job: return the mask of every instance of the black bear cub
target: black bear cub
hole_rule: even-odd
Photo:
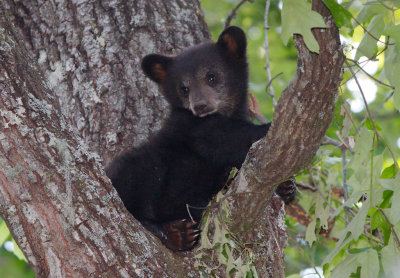
[[[189,48],[175,57],[170,57],[154,54],[144,57],[142,64],[143,72],[151,79],[157,83],[170,105],[170,113],[161,130],[146,143],[140,147],[129,151],[116,158],[106,170],[107,174],[121,197],[127,209],[149,230],[159,237],[166,246],[175,251],[192,249],[199,235],[196,224],[201,220],[202,211],[211,199],[224,185],[232,167],[240,168],[252,143],[266,135],[269,125],[255,125],[250,121],[247,99],[248,71],[246,53],[246,38],[244,33],[239,27],[229,27],[221,33],[217,42],[208,42]],[[191,206],[190,212],[195,222],[192,222],[187,210],[187,205]]]

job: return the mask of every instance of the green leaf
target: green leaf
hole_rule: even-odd
[[[370,153],[369,153],[372,149],[372,144],[373,140],[372,139],[371,132],[366,129],[367,128],[362,128],[360,131],[360,135],[356,142],[354,149],[354,154],[351,160],[348,165],[348,168],[351,168],[356,172],[363,170],[369,165],[370,157]]]
[[[345,112],[343,106],[343,105],[348,102],[343,101],[341,96],[339,96],[339,101],[337,102],[338,104],[341,103],[341,105],[335,105],[334,118],[334,122],[338,127],[340,130],[343,126],[343,123],[345,115]]]
[[[377,252],[373,249],[369,249],[368,251],[363,253],[359,254],[357,259],[358,261],[361,265],[361,273],[360,277],[370,278],[374,278],[378,277],[379,271],[379,260]]]
[[[358,267],[360,264],[357,259],[357,255],[353,255],[351,254],[348,256],[341,262],[335,267],[332,273],[332,278],[339,278],[350,277],[350,274],[356,272]]]
[[[372,122],[368,117],[366,121],[366,126],[369,130],[373,130],[374,129],[372,123]]]
[[[323,266],[328,263],[331,263],[332,261],[339,253],[344,247],[352,241],[352,237],[350,236],[347,237],[347,233],[348,232],[344,233],[336,244],[334,249],[325,257],[322,263]]]
[[[364,4],[363,8],[360,11],[357,15],[356,17],[356,21],[353,22],[353,26],[357,26],[358,25],[357,21],[358,22],[362,24],[364,23],[374,16],[378,14],[386,14],[388,11],[384,6],[377,2],[373,4]]]
[[[316,219],[314,219],[307,227],[305,238],[307,242],[308,242],[311,247],[312,245],[315,240],[316,242],[315,229],[316,223]]]
[[[353,168],[354,172],[348,181],[348,184],[352,187],[355,192],[364,192],[370,189],[371,177],[372,174],[372,185],[376,185],[380,176],[383,164],[383,153],[373,158],[373,168],[371,173],[371,159],[365,161],[368,163],[363,163],[357,166],[359,168]],[[353,167],[357,167],[354,164]],[[369,151],[367,154],[370,155]]]
[[[395,45],[394,46],[397,50],[398,53],[400,50],[400,45],[397,44],[400,44],[400,25],[394,25],[393,23],[389,23],[387,24],[386,24],[384,29],[383,31],[383,35],[388,36],[396,41]]]
[[[382,188],[388,189],[394,191],[398,188],[398,186],[400,183],[400,174],[399,174],[393,179],[383,179],[379,180],[379,183],[384,187]]]
[[[357,214],[352,220],[349,224],[346,230],[350,232],[351,232],[352,236],[355,241],[358,240],[358,239],[363,232],[366,218],[368,211],[370,207],[370,203],[369,200],[368,200],[363,203],[363,204],[361,208]]]
[[[246,278],[255,278],[255,277],[252,271],[250,271],[246,273]]]
[[[374,150],[374,156],[376,156],[380,155],[385,151],[386,147],[384,143],[380,140],[379,139],[379,144],[376,144]],[[376,126],[378,130],[380,129],[378,128],[380,127]],[[382,169],[381,167],[380,171]],[[382,166],[383,168],[383,165]]]
[[[380,179],[391,179],[395,177],[397,173],[397,166],[393,163],[392,165],[384,169],[380,177]]]
[[[351,254],[356,254],[365,252],[369,250],[370,249],[371,249],[370,247],[367,247],[363,248],[352,248],[347,251]]]
[[[370,130],[374,130],[374,128],[372,124],[372,122],[370,118],[367,118],[366,123],[366,127]],[[378,131],[381,131],[381,129],[379,125],[378,126],[377,122],[374,121],[375,126]]]
[[[390,218],[394,225],[398,223],[400,220],[400,187],[399,189],[400,181],[400,174],[398,174],[394,180],[395,182],[394,181],[395,186],[393,188],[394,193],[391,200],[392,200],[392,204],[390,214]]]
[[[318,194],[317,197],[316,204],[315,217],[320,219],[320,227],[326,230],[328,229],[329,208],[329,206],[326,206],[324,209],[324,200],[320,194]]]
[[[341,107],[341,114],[345,115],[344,116],[343,124],[342,126],[341,135],[346,138],[349,134],[352,126],[351,115],[349,116],[347,112],[346,114],[346,110],[349,111],[351,111],[349,103],[346,101],[345,100]]]
[[[321,15],[316,12],[311,10],[311,5],[307,2],[303,0],[283,0],[282,17],[282,30],[281,37],[284,44],[287,45],[290,38],[293,34],[298,34],[302,35],[305,43],[310,51],[314,52],[319,53],[319,46],[311,31],[312,28],[326,28],[326,25]]]
[[[384,190],[384,191],[382,195],[382,201],[379,206],[379,207],[383,209],[391,207],[390,206],[391,201],[390,203],[390,201],[393,195],[393,191],[389,190]]]
[[[393,97],[394,105],[397,110],[400,111],[400,88],[398,87],[396,87],[396,92]]]
[[[371,174],[373,175],[372,184],[376,184],[377,180],[380,176],[383,164],[383,154],[378,155],[374,157],[373,166],[373,172],[371,173],[371,161],[372,141],[373,143],[371,132],[365,127],[361,129],[359,138],[356,142],[354,149],[354,154],[352,158],[347,167],[353,170],[353,173],[349,179],[348,184],[353,188],[354,192],[363,191],[368,190],[370,185],[371,179]]]
[[[383,215],[378,209],[374,209],[374,213],[372,214],[371,223],[371,230],[377,229],[378,227],[383,234],[384,236],[384,242],[387,244],[388,241],[391,233],[390,227],[386,219]]]
[[[382,249],[380,253],[381,257],[381,260],[383,268],[385,275],[384,277],[398,277],[398,266],[400,266],[400,257],[398,249],[397,249],[393,239],[392,236],[389,241],[389,244]]]
[[[385,56],[384,60],[385,60],[383,73],[385,77],[389,80],[389,83],[395,87],[395,92],[393,98],[394,105],[396,109],[400,111],[400,77],[399,79],[400,73],[400,25],[395,25],[391,23],[386,26],[383,35],[389,36],[395,40],[395,45],[389,45],[387,51],[385,51]]]
[[[203,221],[200,239],[200,244],[201,248],[208,249],[213,247],[213,243],[214,245],[216,244],[215,242],[211,243],[208,237],[208,232],[210,225],[211,217],[209,217],[206,215],[204,216],[202,220]]]
[[[389,3],[390,1],[393,6],[393,7],[390,8],[396,8],[394,7],[400,8],[400,4],[399,0],[387,0]]]
[[[227,262],[229,258],[228,253],[229,249],[228,249],[226,244],[223,244],[222,248],[222,252],[221,253],[224,257],[226,260]]]
[[[323,1],[330,11],[331,12],[336,24],[339,29],[343,26],[350,28],[352,28],[352,24],[351,22],[352,18],[352,14],[347,10],[340,5],[334,0],[323,0]]]
[[[373,57],[376,53],[377,39],[379,39],[385,28],[384,17],[383,15],[377,15],[372,18],[372,19],[368,26],[367,31],[364,35],[362,40],[359,46],[356,51],[355,60],[358,60],[361,56],[365,56],[369,58]]]

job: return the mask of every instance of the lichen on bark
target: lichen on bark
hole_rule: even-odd
[[[103,170],[103,166],[120,151],[139,144],[158,127],[165,110],[165,103],[154,85],[145,79],[140,70],[140,58],[152,51],[171,55],[186,46],[198,43],[209,36],[196,0],[114,1],[17,1],[7,0],[0,3],[0,216],[5,219],[14,237],[38,276],[63,277],[67,276],[88,277],[199,277],[191,253],[172,254],[127,212]],[[319,55],[309,52],[298,35],[295,40],[299,53],[299,59],[297,75],[279,100],[272,127],[267,139],[260,141],[252,148],[239,176],[226,195],[233,219],[230,229],[242,242],[263,243],[251,245],[258,276],[281,278],[284,274],[283,248],[285,244],[285,233],[283,224],[283,206],[279,198],[273,197],[274,185],[302,167],[311,159],[330,120],[336,87],[339,81],[342,59],[337,31],[321,1],[313,0],[314,7],[325,16],[329,28],[324,32],[313,30],[321,49]]]

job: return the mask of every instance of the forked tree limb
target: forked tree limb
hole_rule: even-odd
[[[107,127],[116,134],[122,130],[115,129],[119,120],[129,132],[134,124],[146,128],[140,122],[143,111],[136,115],[132,107],[155,105],[158,112],[143,122],[150,123],[164,108],[153,88],[147,92],[147,83],[131,72],[136,68],[125,63],[131,59],[138,65],[139,58],[130,50],[130,36],[138,35],[144,42],[165,41],[170,48],[174,48],[171,36],[177,41],[187,39],[194,43],[201,39],[191,31],[194,23],[201,26],[197,0],[190,7],[187,1],[165,1],[172,6],[153,4],[161,1],[127,1],[143,11],[159,8],[169,13],[151,13],[166,23],[162,26],[155,23],[146,38],[140,19],[130,12],[122,16],[127,9],[115,2],[99,1],[92,2],[80,1],[78,5],[69,0],[55,12],[72,10],[75,16],[58,20],[62,15],[44,13],[44,9],[52,6],[54,1],[6,1],[0,2],[0,212],[38,277],[199,277],[190,254],[173,254],[139,224],[126,210],[104,173],[100,159],[91,150],[101,150],[101,146],[106,146],[106,161],[118,151],[107,148]],[[311,160],[330,121],[343,60],[337,30],[329,13],[320,1],[313,0],[313,7],[327,17],[328,30],[313,30],[320,45],[320,54],[310,53],[298,35],[295,39],[299,54],[297,74],[283,94],[276,108],[273,124],[267,138],[253,147],[229,195],[234,223],[232,229],[245,243],[263,243],[253,245],[256,256],[256,266],[259,277],[280,277],[284,275],[283,247],[285,243],[282,202],[272,197],[275,184],[302,168]],[[108,92],[115,93],[113,85],[122,90],[126,104],[111,113],[104,107],[120,104],[117,97],[109,97]],[[183,9],[190,22],[182,25],[183,32],[173,32],[176,24],[185,22],[185,18],[178,14]],[[121,140],[122,148],[131,144],[129,137],[120,137],[111,140]],[[156,31],[163,26],[170,29],[160,38],[155,37]],[[69,99],[63,93],[82,105],[66,107]],[[98,95],[85,101],[85,89]],[[89,20],[100,11],[103,17],[94,17],[95,23]],[[108,24],[117,28],[112,32],[107,28]],[[113,121],[100,122],[114,115]],[[128,27],[136,27],[135,32],[130,33]],[[147,132],[138,132],[136,140]],[[48,59],[45,66],[39,64]],[[140,101],[133,104],[136,96]],[[148,93],[142,100],[139,96]],[[116,58],[117,64],[113,63],[112,58]],[[117,40],[123,44],[114,45]],[[85,148],[88,143],[92,149]]]
[[[268,230],[268,217],[265,213],[265,209],[269,204],[275,188],[281,182],[303,169],[310,163],[319,147],[332,118],[338,87],[342,78],[342,67],[344,59],[340,42],[339,33],[332,16],[321,0],[312,0],[312,9],[322,15],[328,28],[314,29],[312,31],[320,46],[319,55],[309,51],[300,35],[295,35],[294,39],[298,54],[298,60],[296,72],[288,87],[283,92],[275,108],[272,124],[267,137],[253,145],[233,185],[227,194],[229,199],[232,215],[235,220],[231,228],[241,238],[242,242],[267,242],[272,237]],[[268,249],[260,245],[256,245],[254,249],[258,259],[256,263],[257,269],[267,273],[269,265],[273,264],[276,256],[284,257],[283,250],[275,249]],[[269,272],[270,277],[283,277],[284,273]],[[258,231],[256,237],[253,231]]]

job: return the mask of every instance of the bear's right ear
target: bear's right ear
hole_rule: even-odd
[[[246,53],[246,47],[247,43],[246,36],[244,32],[241,28],[235,26],[231,26],[227,28],[220,34],[220,35],[218,39],[217,44],[225,50],[225,52],[237,58],[241,58],[245,57]]]
[[[167,72],[172,63],[173,59],[173,58],[157,54],[152,54],[145,56],[142,61],[141,67],[145,74],[147,76],[154,81],[158,83],[162,83],[166,80],[167,74]]]

